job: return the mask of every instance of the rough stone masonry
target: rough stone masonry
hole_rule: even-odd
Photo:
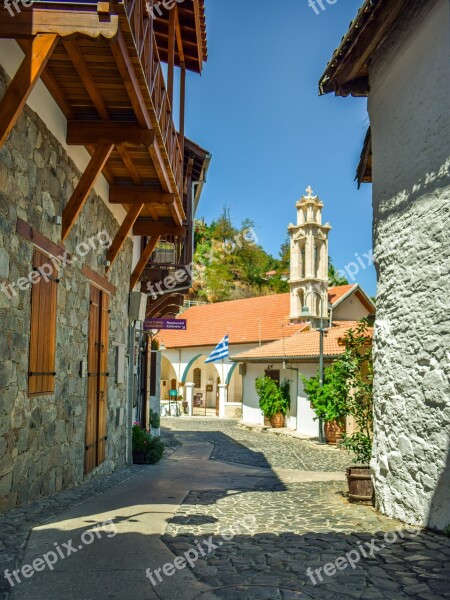
[[[86,379],[79,376],[79,362],[87,359],[87,342],[90,284],[81,271],[83,264],[103,275],[104,249],[77,257],[76,263],[64,269],[58,289],[57,322],[56,377],[55,394],[30,398],[27,394],[28,353],[30,330],[30,289],[10,298],[0,292],[0,512],[83,482],[86,409]],[[0,282],[16,280],[30,273],[33,251],[32,244],[16,234],[16,222],[19,217],[53,242],[58,242],[61,234],[60,226],[53,224],[53,215],[60,215],[80,177],[79,171],[36,113],[26,107],[5,145],[0,151]],[[128,239],[111,272],[111,282],[117,286],[117,294],[111,298],[108,400],[107,424],[108,436],[106,461],[89,475],[111,472],[126,463],[126,381],[119,385],[114,382],[114,355],[112,342],[127,343],[127,312],[128,290],[121,282],[129,280],[131,264],[132,244]],[[76,245],[105,230],[113,238],[119,226],[101,198],[92,192],[88,201],[66,243],[66,249],[73,255]],[[7,77],[0,68],[0,98],[6,89]]]

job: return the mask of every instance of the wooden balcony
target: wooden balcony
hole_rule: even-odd
[[[159,226],[163,234],[167,227],[184,228],[187,216],[183,205],[184,117],[185,85],[186,68],[200,73],[206,54],[203,0],[187,0],[153,19],[146,7],[146,0],[127,0],[106,2],[78,1],[73,2],[35,0],[31,7],[20,6],[20,11],[12,15],[5,4],[0,3],[0,37],[16,39],[26,57],[0,103],[0,146],[5,142],[37,80],[41,78],[68,120],[67,143],[86,147],[93,158],[64,211],[62,241],[67,237],[92,188],[99,173],[103,173],[110,185],[110,202],[122,204],[129,215],[126,226],[130,231],[138,217],[149,223],[148,232],[143,229],[141,235],[154,236]],[[175,66],[180,66],[180,123],[177,130],[172,116]],[[168,60],[168,83],[164,81],[161,56]],[[109,258],[113,261],[123,242],[123,228],[121,237]]]

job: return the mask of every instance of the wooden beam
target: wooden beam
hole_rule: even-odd
[[[98,113],[103,120],[109,120],[109,113],[103,97],[90,71],[89,67],[82,54],[75,40],[70,41],[66,40],[63,41],[64,47],[69,56],[93,103]]]
[[[181,151],[182,156],[184,157],[185,130],[185,111],[186,89],[186,68],[184,62],[181,67],[180,74],[180,99],[179,132],[179,139]]]
[[[172,184],[163,159],[161,152],[157,143],[156,143],[149,148],[150,155],[153,161],[155,168],[157,172],[160,183],[164,191],[171,193],[175,190],[172,189]]]
[[[125,40],[122,32],[120,29],[117,36],[112,42],[110,46],[117,66],[124,83],[128,95],[133,107],[139,125],[143,128],[152,129],[152,124],[142,92],[137,78],[135,72],[135,68],[133,63]]]
[[[161,310],[156,316],[156,318],[160,318],[169,317],[171,316],[174,317],[178,314],[179,314],[180,309],[180,305],[174,304],[169,304]]]
[[[117,186],[110,186],[110,191],[109,200],[111,204],[131,204],[135,203],[154,204],[169,206],[175,201],[175,195],[163,192],[142,186]]]
[[[184,213],[181,212],[183,209],[180,210],[179,204],[175,201],[170,205],[170,211],[172,216],[174,220],[177,225],[182,226],[183,222],[185,218],[184,211],[182,212]]]
[[[165,301],[166,303],[168,296],[173,297],[174,301],[183,302],[184,298],[182,294],[176,293],[170,293],[168,294],[166,293],[161,296],[157,297],[157,299],[153,300],[154,296],[149,295],[147,306],[146,319],[151,318],[151,316],[156,313],[158,309]]]
[[[139,280],[154,250],[160,239],[160,236],[154,236],[148,241],[147,245],[142,252],[139,260],[132,274],[130,282],[130,290],[132,291]]]
[[[151,146],[154,142],[154,132],[151,130],[143,129],[138,125],[134,123],[126,123],[111,121],[79,121],[76,120],[67,122],[67,145],[113,144],[114,146],[129,145],[140,145]]]
[[[105,165],[114,147],[111,143],[110,145],[99,145],[97,148],[72,195],[63,212],[62,219],[62,235],[61,240],[64,241],[69,234],[93,187],[98,177]]]
[[[100,19],[96,11],[81,11],[72,7],[65,10],[53,10],[49,8],[41,8],[36,5],[28,9],[21,4],[20,9],[12,19],[10,15],[0,18],[0,38],[30,38],[40,34],[55,34],[61,37],[78,34],[93,38],[101,37],[106,38],[115,38],[119,25],[119,15],[110,15],[106,19],[103,15]],[[5,14],[7,9],[2,7],[1,12]]]
[[[123,146],[117,146],[117,150],[132,179],[135,184],[140,185],[142,184],[142,180],[134,163],[127,149]]]
[[[166,311],[168,307],[176,307],[178,310],[181,305],[182,301],[178,303],[183,296],[178,294],[177,295],[173,294],[166,294],[164,299],[157,308],[152,308],[150,312],[151,315],[150,318],[157,318],[161,316]]]
[[[81,271],[84,276],[89,279],[92,284],[114,296],[116,295],[117,288],[112,284],[104,277],[95,272],[91,269],[85,264],[83,266]]]
[[[110,270],[114,261],[121,249],[127,237],[145,204],[141,203],[135,205],[130,209],[120,227],[107,253],[106,258],[111,264],[106,269],[106,273]]]
[[[181,31],[181,27],[180,23],[178,5],[175,8],[175,27],[176,33],[177,47],[179,58],[180,65],[183,65],[185,62],[185,58],[183,42],[183,36]]]
[[[140,236],[172,235],[185,238],[186,232],[185,228],[168,223],[153,221],[143,218],[139,218],[136,222],[133,228],[133,235]]]
[[[41,79],[44,84],[59,106],[67,120],[75,118],[75,114],[67,99],[53,75],[50,71],[48,66],[48,64],[41,74]],[[17,42],[25,55],[30,50],[32,41],[31,39],[16,39]]]
[[[170,105],[173,109],[174,83],[174,75],[175,53],[175,49],[176,33],[175,28],[177,5],[169,12],[169,22],[168,45],[168,82],[167,91]]]
[[[40,77],[57,43],[57,35],[53,34],[43,34],[37,36],[33,39],[27,52],[13,79],[7,89],[0,103],[0,147],[3,146],[8,136],[15,125],[33,89]],[[14,20],[10,18],[7,20]]]

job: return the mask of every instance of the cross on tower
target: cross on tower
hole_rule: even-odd
[[[308,194],[308,198],[312,198],[313,196],[313,190],[310,185],[309,187],[308,185],[308,189],[307,187],[306,191]]]

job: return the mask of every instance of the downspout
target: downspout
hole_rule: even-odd
[[[127,465],[133,465],[132,450],[132,438],[133,416],[134,384],[134,348],[135,342],[136,322],[131,320],[129,327],[128,362],[128,416],[127,439],[127,446],[126,450],[127,456]]]

